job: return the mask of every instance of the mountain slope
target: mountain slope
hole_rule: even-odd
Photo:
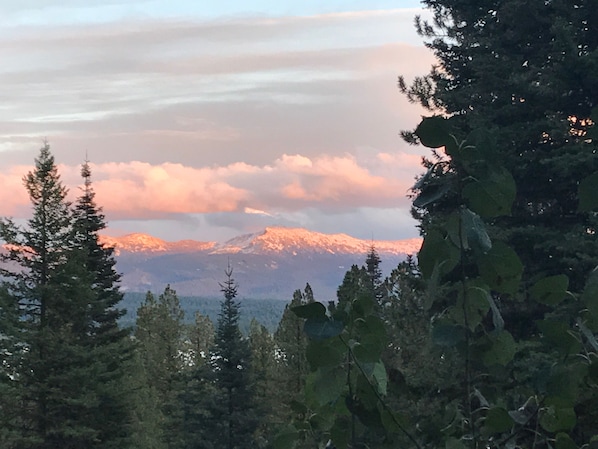
[[[103,242],[116,248],[117,268],[123,274],[122,285],[124,290],[141,292],[149,290],[160,293],[168,283],[181,295],[211,297],[220,297],[220,283],[224,277],[224,271],[230,262],[233,269],[233,276],[239,284],[239,293],[242,297],[290,300],[294,290],[304,287],[309,281],[317,298],[323,300],[333,300],[346,271],[354,264],[362,265],[371,246],[375,247],[381,257],[383,273],[388,274],[406,255],[416,253],[421,243],[420,239],[392,241],[364,241],[342,234],[327,235],[298,228],[271,227],[261,232],[239,236],[222,243],[189,241],[169,242],[142,234],[132,234],[118,238],[104,237]]]

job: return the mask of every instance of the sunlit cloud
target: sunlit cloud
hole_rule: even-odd
[[[154,226],[168,239],[167,229],[185,230],[190,237],[221,224],[229,232],[274,222],[333,231],[334,226],[352,226],[353,233],[377,224],[365,216],[383,217],[385,233],[395,228],[413,234],[413,223],[408,217],[409,204],[406,194],[420,168],[421,150],[402,143],[398,134],[402,129],[413,129],[424,111],[404,98],[395,86],[399,73],[409,79],[427,72],[434,60],[412,28],[416,9],[382,9],[392,2],[376,2],[377,11],[368,3],[351,2],[358,10],[346,12],[344,4],[311,1],[280,4],[269,10],[266,2],[253,2],[254,10],[242,2],[191,2],[180,0],[33,0],[26,2],[1,2],[0,16],[0,50],[2,54],[0,104],[0,215],[26,216],[29,209],[21,178],[29,169],[42,140],[48,139],[72,198],[80,193],[79,163],[90,158],[97,199],[116,228],[149,231]]]
[[[360,165],[360,161],[351,155],[337,156],[322,155],[316,158],[287,154],[263,167],[240,162],[224,166],[196,168],[175,163],[152,164],[141,162],[91,164],[97,200],[109,216],[119,219],[138,219],[185,214],[228,212],[240,212],[270,216],[282,212],[297,211],[308,207],[326,210],[345,210],[357,207],[388,207],[405,203],[405,195],[408,185],[399,177],[379,175]],[[27,211],[27,197],[21,179],[30,168],[21,167],[14,168],[0,176],[0,186],[4,192],[21,192],[17,195],[6,196],[0,206],[0,214],[13,215]],[[59,168],[64,183],[70,187],[72,200],[80,193],[79,167],[61,164]]]

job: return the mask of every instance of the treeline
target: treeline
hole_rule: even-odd
[[[216,322],[196,311],[192,324],[184,319],[185,314],[176,292],[169,287],[157,296],[148,291],[137,310],[133,328],[118,325],[126,311],[122,308],[123,295],[119,290],[113,249],[99,244],[99,233],[105,226],[104,216],[95,201],[89,164],[81,166],[84,188],[74,204],[67,201],[67,191],[61,181],[48,144],[43,145],[34,167],[23,179],[32,204],[32,216],[22,228],[9,219],[0,221],[0,237],[6,242],[2,268],[3,279],[0,300],[0,446],[7,449],[34,448],[212,448],[271,447],[292,421],[308,419],[302,398],[310,375],[308,339],[303,330],[304,320],[291,309],[316,303],[309,283],[294,294],[274,332],[252,319],[246,337],[240,330],[241,306],[231,268],[223,270],[222,297]],[[339,308],[355,294],[375,297],[380,311],[391,314],[394,309],[381,307],[391,288],[383,285],[377,252],[372,248],[364,267],[352,267],[339,290]],[[317,429],[305,436],[311,446],[329,437]]]
[[[237,288],[231,270],[223,274],[221,310],[216,326],[199,314],[192,326],[184,325],[177,294],[169,288],[157,297],[148,294],[138,311],[134,335],[118,327],[121,300],[111,250],[98,245],[97,233],[105,224],[94,201],[88,165],[83,166],[85,188],[76,204],[69,204],[47,145],[24,181],[33,205],[33,215],[24,229],[2,220],[0,236],[7,244],[0,301],[0,446],[8,448],[324,448],[519,448],[591,449],[598,446],[598,250],[598,69],[598,8],[591,0],[507,1],[498,2],[423,0],[434,16],[431,23],[418,19],[416,26],[439,61],[430,74],[398,85],[407,97],[428,110],[431,115],[402,137],[431,149],[425,172],[413,187],[413,212],[425,240],[417,259],[402,263],[384,280],[374,247],[362,266],[349,269],[333,302],[318,302],[308,286],[295,294],[274,334],[254,322],[247,338],[240,333]]]
[[[243,334],[247,335],[252,319],[256,319],[272,333],[275,331],[279,323],[286,304],[284,300],[278,299],[259,299],[242,297],[241,306],[241,316],[239,321],[239,325]],[[205,297],[183,296],[178,295],[180,306],[184,313],[184,320],[187,324],[193,322],[196,311],[206,316],[215,324],[217,321],[220,310],[220,298],[216,296],[212,297]],[[119,321],[120,325],[124,327],[134,327],[137,316],[137,309],[145,301],[146,294],[139,292],[130,292],[126,291],[124,295],[121,305],[127,312]],[[224,276],[225,265],[223,266],[222,272]]]

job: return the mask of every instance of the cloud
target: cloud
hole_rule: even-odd
[[[5,51],[0,77],[3,87],[0,115],[0,147],[19,153],[9,157],[24,163],[31,157],[26,154],[44,137],[49,138],[61,160],[71,164],[79,162],[86,149],[99,162],[117,161],[178,162],[189,165],[225,164],[238,160],[262,165],[284,152],[315,155],[321,151],[343,153],[351,150],[347,145],[366,144],[390,150],[399,130],[413,125],[421,111],[402,98],[395,86],[398,73],[409,77],[428,70],[433,57],[424,47],[413,43],[412,11],[394,10],[299,17],[244,17],[213,20],[165,19],[126,19],[101,24],[61,26],[15,27],[10,34],[0,34],[0,44]]]
[[[227,165],[196,168],[177,163],[152,164],[138,161],[114,163],[91,164],[97,200],[109,216],[116,219],[139,219],[171,216],[179,214],[192,214],[226,212],[239,212],[268,216],[310,208],[325,210],[346,210],[357,207],[388,207],[405,203],[405,194],[409,185],[403,180],[401,171],[394,173],[387,170],[389,156],[381,152],[379,165],[366,160],[361,161],[349,154],[341,156],[322,155],[312,158],[298,154],[290,155],[286,154],[266,165],[254,165],[238,162]],[[3,192],[11,192],[0,205],[0,214],[7,215],[23,214],[27,209],[27,199],[20,179],[30,168],[20,166],[12,168],[0,176],[0,186]],[[71,188],[71,198],[79,194],[79,167],[61,164],[59,169],[64,183]],[[417,160],[408,159],[412,172],[418,169]]]
[[[423,110],[407,102],[396,87],[397,74],[410,78],[426,72],[434,61],[412,29],[414,10],[367,11],[278,17],[261,14],[207,18],[196,10],[191,14],[137,14],[142,5],[151,9],[155,2],[128,0],[107,2],[79,0],[30,0],[31,8],[0,5],[11,19],[9,29],[0,32],[4,63],[0,69],[0,102],[0,188],[0,215],[26,216],[29,206],[20,182],[43,139],[48,139],[73,197],[78,193],[78,164],[88,157],[93,163],[94,186],[110,220],[131,228],[145,229],[151,219],[158,227],[183,229],[214,225],[217,220],[227,221],[226,229],[275,222],[317,226],[317,219],[366,225],[374,210],[408,210],[405,195],[419,169],[421,150],[402,143],[398,131],[415,127]],[[59,11],[70,17],[53,22],[32,10],[42,6],[52,19]],[[101,21],[87,16],[101,5]]]

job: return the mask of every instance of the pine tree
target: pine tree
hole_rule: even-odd
[[[86,270],[91,274],[91,284],[94,296],[90,306],[90,328],[86,331],[85,336],[94,350],[95,359],[103,364],[98,384],[100,403],[95,418],[100,431],[99,438],[105,448],[123,448],[127,444],[130,431],[131,411],[129,403],[131,399],[131,392],[123,389],[123,381],[128,360],[132,357],[133,346],[129,337],[129,330],[119,328],[118,320],[126,312],[118,307],[123,298],[118,285],[120,277],[115,268],[114,249],[100,244],[99,233],[106,227],[104,215],[95,202],[95,193],[92,188],[90,165],[85,161],[80,172],[84,182],[83,194],[79,197],[75,206],[73,223],[75,236],[75,245],[83,250]]]
[[[214,326],[210,318],[196,311],[194,323],[188,329],[187,336],[190,364],[193,366],[198,366],[207,363],[209,356],[209,350],[213,347],[215,334]]]
[[[291,302],[286,306],[277,329],[274,335],[275,344],[279,354],[277,358],[277,399],[281,406],[281,410],[278,414],[279,425],[288,424],[295,413],[291,411],[291,403],[298,400],[303,392],[306,378],[309,371],[309,367],[306,357],[306,352],[308,340],[303,331],[304,320],[293,313],[292,308],[314,302],[314,298],[312,289],[308,282],[305,287],[303,293],[299,289],[294,292]]]
[[[9,220],[3,220],[0,229],[1,238],[9,244],[10,251],[3,260],[12,262],[12,269],[3,269],[3,275],[8,278],[8,292],[18,304],[23,331],[20,343],[25,348],[16,377],[20,394],[18,417],[19,428],[15,430],[12,445],[34,448],[55,448],[98,447],[101,442],[95,416],[99,409],[98,379],[95,374],[102,371],[102,363],[95,358],[95,346],[86,338],[91,328],[90,306],[94,298],[90,273],[86,269],[85,252],[73,242],[72,212],[66,198],[67,191],[61,182],[47,142],[40,151],[34,170],[25,176],[24,182],[33,206],[33,214],[24,230]]]
[[[18,305],[9,293],[6,285],[1,285],[0,290],[0,447],[12,448],[19,428],[20,412],[19,408],[20,398],[18,375],[24,348],[18,343],[21,341]]]
[[[598,170],[598,156],[595,150],[595,142],[585,136],[592,123],[591,112],[598,104],[598,73],[595,69],[598,45],[598,11],[592,0],[531,2],[511,0],[483,4],[477,1],[425,0],[424,4],[434,13],[433,24],[418,21],[418,30],[435,54],[439,62],[429,75],[418,78],[409,88],[401,78],[399,84],[411,100],[430,108],[430,112],[451,115],[451,126],[459,139],[465,138],[491,159],[488,163],[506,168],[512,175],[517,187],[516,198],[510,214],[499,217],[485,217],[493,226],[491,236],[505,241],[515,249],[526,268],[525,280],[530,283],[544,276],[567,274],[571,291],[581,292],[587,275],[598,257],[598,243],[594,235],[597,226],[596,215],[578,211],[578,181]],[[417,215],[426,231],[432,222],[457,201],[455,189],[440,195],[437,201],[418,210]],[[449,165],[438,165],[421,188],[434,187],[434,178],[453,176],[455,170]],[[525,332],[527,321],[538,317],[521,309],[513,311],[511,318],[521,318],[519,332]]]
[[[178,297],[173,289],[167,286],[162,294],[156,299],[152,293],[148,291],[144,303],[138,308],[135,335],[138,345],[139,356],[144,370],[148,385],[149,392],[144,394],[150,397],[154,396],[158,406],[161,427],[160,432],[166,447],[173,448],[179,445],[181,418],[177,402],[183,388],[180,375],[185,363],[183,338],[184,332],[183,320],[184,316]]]
[[[212,355],[215,373],[215,381],[221,401],[213,414],[220,428],[217,435],[222,447],[229,449],[249,448],[253,446],[253,434],[258,424],[254,410],[254,392],[251,387],[251,352],[248,341],[243,336],[238,325],[240,314],[240,303],[236,300],[237,294],[237,286],[232,276],[232,268],[229,266],[226,272],[226,280],[220,287],[224,295],[217,325],[214,350]]]
[[[261,325],[254,317],[250,323],[249,334],[249,340],[251,352],[251,383],[254,394],[256,416],[259,420],[259,426],[254,435],[255,441],[255,447],[267,447],[270,439],[274,433],[274,422],[279,409],[276,396],[273,392],[277,386],[275,377],[276,373],[275,348],[275,343],[272,335],[265,326]]]
[[[383,296],[382,285],[383,287],[382,271],[380,267],[381,260],[374,245],[372,244],[366,258],[365,266],[368,279],[368,287],[376,299],[377,303],[379,304]]]

